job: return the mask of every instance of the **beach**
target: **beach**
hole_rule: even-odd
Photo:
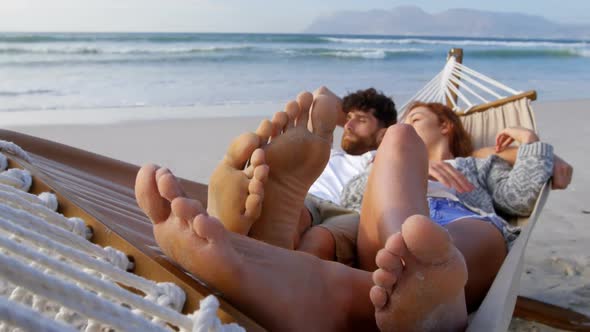
[[[533,103],[541,139],[553,144],[556,153],[574,167],[573,181],[567,190],[552,191],[543,213],[528,245],[525,260],[525,272],[521,278],[520,294],[581,312],[590,316],[590,252],[587,247],[590,242],[590,170],[586,167],[589,163],[587,141],[590,136],[590,129],[587,124],[590,120],[590,100],[548,101]],[[254,130],[262,117],[258,116],[243,117],[191,118],[160,120],[127,120],[122,122],[97,124],[86,124],[8,125],[3,128],[58,142],[138,165],[153,163],[170,168],[178,176],[194,181],[207,183],[209,175],[220,160],[232,139],[241,133]],[[550,328],[534,323],[518,321],[513,323],[512,330],[537,331],[555,331]],[[266,111],[270,116],[279,105],[258,105],[272,108]],[[340,128],[336,131],[335,143],[339,143]]]
[[[394,99],[398,109],[443,68],[451,47],[464,47],[463,64],[503,83],[519,92],[535,89],[540,97],[535,105],[538,128],[542,139],[554,145],[555,152],[574,167],[573,182],[567,190],[552,192],[527,249],[520,294],[590,315],[590,253],[586,244],[590,242],[590,171],[586,143],[590,137],[590,100],[585,99],[590,88],[590,44],[584,40],[569,40],[420,36],[275,34],[269,33],[0,33],[0,127],[65,144],[137,165],[152,163],[169,168],[179,177],[205,184],[234,137],[256,128],[261,119],[270,117],[301,90],[313,90],[324,84],[339,95],[374,86]],[[545,326],[514,320],[511,331],[555,331]],[[334,141],[338,144],[342,129],[337,129]],[[491,101],[501,96],[484,96]]]

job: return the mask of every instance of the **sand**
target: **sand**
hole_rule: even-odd
[[[574,166],[574,179],[566,191],[553,191],[528,246],[520,290],[521,294],[572,309],[590,316],[590,172],[588,168],[590,157],[587,143],[590,138],[590,100],[567,101],[536,103],[535,107],[538,126],[542,139],[553,144],[557,154]],[[150,162],[170,168],[179,176],[195,181],[208,183],[208,176],[222,157],[226,148],[233,138],[243,132],[255,129],[260,117],[233,117],[227,118],[162,120],[158,121],[134,121],[111,124],[91,125],[70,124],[30,125],[10,125],[5,128],[52,140],[139,165]],[[514,321],[511,330],[542,331],[556,331],[542,325],[526,322]]]

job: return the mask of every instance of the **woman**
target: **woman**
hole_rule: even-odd
[[[470,310],[474,310],[485,295],[502,263],[511,244],[518,237],[519,229],[510,225],[495,212],[525,217],[531,213],[539,193],[551,174],[553,161],[552,145],[540,142],[535,132],[521,128],[508,128],[499,133],[496,140],[496,151],[501,152],[514,141],[520,143],[514,168],[502,159],[494,155],[484,159],[469,157],[472,151],[471,142],[458,117],[451,109],[439,103],[424,103],[418,102],[411,106],[405,118],[405,124],[410,125],[422,140],[430,161],[447,161],[463,174],[475,187],[473,191],[460,193],[435,181],[428,181],[427,200],[431,219],[448,230],[458,248],[464,256],[468,267],[469,279],[466,287],[467,301]],[[371,170],[352,179],[343,191],[341,201],[346,207],[361,210],[363,195]],[[410,167],[405,172],[409,175],[421,171]],[[370,213],[370,209],[363,206],[361,215]],[[365,231],[361,222],[360,239]],[[410,149],[405,153],[418,153]],[[416,186],[420,187],[421,183],[415,183],[412,187]],[[410,182],[401,182],[408,186]]]

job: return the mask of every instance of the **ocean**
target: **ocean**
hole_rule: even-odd
[[[100,109],[108,117],[121,111],[132,112],[137,117],[165,118],[170,115],[164,109],[185,108],[190,110],[185,116],[204,117],[237,115],[232,109],[246,110],[238,115],[268,115],[275,111],[277,105],[294,97],[300,90],[312,90],[323,84],[340,94],[372,86],[392,96],[398,105],[402,104],[443,68],[448,50],[453,47],[464,48],[464,64],[518,90],[537,90],[540,101],[587,98],[590,85],[590,45],[587,41],[571,40],[537,40],[478,38],[281,34],[152,33],[0,33],[0,114],[17,113],[27,116],[56,114],[58,118],[68,113]]]

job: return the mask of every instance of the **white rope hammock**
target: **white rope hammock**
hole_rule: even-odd
[[[398,118],[403,119],[404,115],[411,103],[415,101],[430,102],[437,102],[445,104],[450,101],[455,112],[462,113],[469,111],[474,106],[521,93],[521,92],[507,86],[456,61],[454,57],[450,57],[445,66],[438,74],[413,96],[400,108]],[[453,96],[453,95],[457,96],[457,102]]]
[[[219,303],[213,295],[201,300],[200,309],[191,315],[179,313],[184,305],[186,295],[181,288],[171,283],[157,283],[128,272],[133,266],[126,254],[110,247],[103,248],[88,241],[92,233],[79,218],[67,218],[56,212],[57,202],[54,194],[44,193],[38,196],[24,192],[32,182],[31,176],[28,172],[16,169],[11,169],[0,174],[0,332],[17,328],[29,331],[101,331],[105,330],[130,331],[170,331],[174,328],[183,331],[245,331],[236,324],[222,324],[217,315]],[[24,151],[14,144],[0,141],[0,149],[7,146],[10,152],[30,160]],[[6,157],[0,153],[0,170],[7,167]]]

